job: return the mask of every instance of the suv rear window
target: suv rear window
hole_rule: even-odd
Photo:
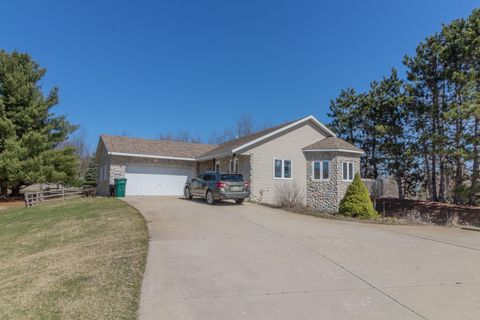
[[[239,174],[221,174],[220,179],[221,181],[230,182],[243,182],[243,176]]]

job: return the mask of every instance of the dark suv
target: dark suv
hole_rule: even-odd
[[[228,199],[234,199],[237,204],[242,204],[249,195],[250,194],[249,185],[244,179],[241,174],[229,173],[224,173],[209,171],[207,171],[200,174],[195,178],[191,179],[191,181],[186,183],[184,190],[184,195],[186,199],[192,199],[193,196],[204,197],[208,204],[214,204],[215,200]]]

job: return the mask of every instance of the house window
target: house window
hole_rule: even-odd
[[[216,172],[220,172],[220,161],[216,161],[215,164],[215,170]]]
[[[102,180],[107,180],[108,178],[108,165],[105,165],[104,168],[104,179]]]
[[[292,162],[291,160],[281,159],[274,159],[274,178],[281,179],[291,179],[292,177]]]
[[[230,172],[233,173],[238,173],[239,171],[239,160],[237,159],[234,159],[230,160]]]
[[[99,181],[103,181],[103,167],[100,167],[99,172]]]
[[[314,161],[312,166],[313,166],[312,170],[313,174],[313,180],[325,180],[329,179],[329,161],[324,160],[326,161]]]
[[[354,166],[353,162],[343,162],[343,180],[348,181],[352,181],[354,176]]]

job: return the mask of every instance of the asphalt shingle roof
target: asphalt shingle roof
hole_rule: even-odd
[[[160,156],[184,158],[210,158],[216,155],[229,153],[233,150],[241,146],[285,127],[300,120],[309,118],[304,118],[284,123],[240,138],[228,141],[219,145],[210,144],[190,143],[161,140],[155,140],[120,136],[100,135],[108,152],[126,153],[131,154]],[[341,139],[333,137],[329,137],[319,141],[303,149],[303,150],[314,149],[343,149],[355,151],[363,151]]]
[[[121,136],[100,135],[108,152],[112,152],[149,155],[185,158],[195,158],[201,154],[206,152],[217,146],[212,144],[189,143],[173,141],[159,140],[154,140]]]
[[[301,119],[296,119],[298,120],[291,121],[269,128],[260,131],[247,136],[242,137],[237,139],[231,140],[217,146],[217,147],[210,150],[200,155],[200,157],[207,157],[212,156],[218,154],[227,153],[238,147],[255,140],[263,136],[280,129],[293,123]]]
[[[335,149],[346,150],[356,152],[363,152],[363,150],[355,146],[344,140],[337,137],[327,137],[312,144],[308,146],[303,148],[304,151],[311,150],[330,150]]]

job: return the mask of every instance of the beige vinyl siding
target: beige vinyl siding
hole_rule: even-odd
[[[275,199],[275,189],[279,184],[286,183],[296,183],[304,195],[304,201],[306,204],[306,194],[307,176],[306,159],[302,148],[307,146],[325,137],[313,124],[307,122],[281,135],[271,139],[267,142],[242,153],[251,155],[251,170],[252,198],[255,200],[268,203],[273,203]],[[273,169],[274,159],[284,159],[292,161],[292,179],[274,179],[274,173]]]

